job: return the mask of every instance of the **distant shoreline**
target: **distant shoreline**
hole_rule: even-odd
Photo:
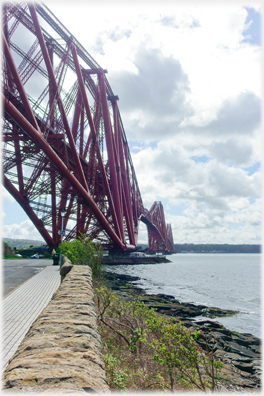
[[[214,252],[189,252],[179,251],[181,252],[176,252],[172,254],[261,254],[261,250],[260,252],[216,252],[218,251]]]
[[[175,248],[175,253],[229,253],[261,253],[261,244],[216,244],[212,243],[204,244],[185,243],[183,244],[174,244]],[[2,237],[2,240],[7,242],[11,247],[16,247],[17,249],[24,248],[31,245],[35,247],[44,246],[46,243],[43,241],[38,241],[27,239],[12,238],[8,238]],[[145,250],[149,245],[141,243],[143,244],[138,245],[138,249]]]
[[[261,253],[261,244],[174,244],[175,248],[175,253]]]

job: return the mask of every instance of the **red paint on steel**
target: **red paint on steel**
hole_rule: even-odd
[[[122,249],[124,245],[114,232],[105,218],[96,205],[91,196],[89,192],[85,190],[78,180],[74,176],[67,168],[60,158],[56,154],[45,140],[38,134],[36,130],[18,111],[5,97],[3,100],[5,108],[10,115],[24,130],[36,144],[38,144],[64,176],[82,197],[92,209],[97,216],[98,220],[118,247]]]
[[[44,40],[37,16],[35,8],[33,4],[28,5],[32,18],[37,34],[43,55],[44,60],[48,71],[49,76],[54,92],[56,92],[57,99],[59,104],[59,108],[62,116],[63,122],[69,141],[71,148],[76,164],[78,171],[76,175],[80,180],[85,189],[88,190],[88,188],[83,172],[80,162],[79,156],[78,156],[75,144],[68,122],[66,114],[64,108],[63,104],[59,95],[59,88],[57,83],[55,77],[51,61],[49,57],[48,51]]]
[[[97,136],[93,120],[91,114],[87,96],[85,90],[83,79],[80,67],[77,57],[77,53],[74,45],[72,45],[72,52],[75,66],[82,95],[82,98],[91,130],[95,143],[97,140]],[[121,235],[118,221],[114,204],[105,172],[105,170],[100,151],[96,143],[97,154],[103,178],[104,184],[108,198],[113,218],[113,222],[114,222],[117,235],[121,238]]]
[[[3,66],[3,90],[5,111],[3,113],[3,165],[5,185],[24,209],[48,244],[54,248],[60,241],[61,218],[60,211],[65,208],[64,228],[67,232],[66,239],[76,238],[81,231],[109,246],[121,249],[135,249],[138,238],[139,224],[141,220],[147,225],[149,237],[149,250],[153,253],[157,251],[174,251],[172,230],[170,225],[166,226],[163,208],[161,202],[155,202],[149,212],[144,208],[123,125],[117,104],[118,97],[114,95],[102,69],[44,4],[18,4],[3,6],[3,49],[4,53]],[[14,33],[19,26],[30,39],[22,44],[16,42]],[[54,37],[39,25],[43,19],[55,33]],[[42,91],[33,97],[28,93],[34,85],[41,87]],[[74,81],[73,86],[65,88],[65,82]],[[13,52],[19,56],[13,59]],[[18,58],[23,60],[18,66]],[[95,103],[89,104],[90,98]],[[60,41],[54,38],[60,36]],[[32,171],[28,177],[30,167]]]
[[[133,228],[132,205],[131,199],[129,196],[127,173],[125,167],[125,160],[124,156],[125,156],[122,138],[121,133],[118,110],[115,98],[112,102],[115,124],[114,122],[116,140],[117,146],[119,150],[118,151],[120,163],[122,177],[123,185],[123,194],[125,215],[128,227],[128,232],[130,240],[132,244],[136,244],[134,234]]]
[[[36,121],[35,117],[31,108],[24,88],[20,78],[17,71],[15,64],[6,40],[4,34],[3,37],[3,43],[5,56],[6,58],[12,74],[18,90],[29,120],[34,127],[39,131],[39,128]]]
[[[24,210],[40,233],[46,241],[50,247],[56,247],[56,245],[53,240],[49,234],[46,230],[43,224],[39,219],[31,208],[28,201],[12,184],[4,175],[3,179],[4,185],[7,190],[20,205]]]

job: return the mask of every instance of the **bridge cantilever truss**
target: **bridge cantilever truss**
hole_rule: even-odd
[[[2,77],[4,110],[3,115],[3,182],[5,187],[22,207],[50,247],[56,247],[60,241],[61,218],[60,213],[62,209],[66,211],[64,222],[66,233],[66,240],[76,238],[80,232],[87,234],[91,238],[120,249],[132,249],[136,247],[139,224],[141,219],[147,226],[149,234],[149,248],[150,252],[161,251],[174,252],[173,238],[170,225],[166,226],[162,204],[156,201],[149,212],[144,208],[124,129],[117,104],[118,98],[113,92],[106,78],[105,72],[44,4],[8,3],[3,6],[3,72]]]

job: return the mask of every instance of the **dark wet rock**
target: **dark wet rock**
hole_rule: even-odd
[[[115,279],[117,279],[128,282],[131,282],[140,280],[140,277],[133,276],[121,274],[116,274],[115,277]],[[110,275],[111,277],[111,272]],[[113,279],[113,276],[112,277]]]
[[[166,263],[171,263],[171,261],[169,260],[164,256],[159,257],[157,256],[140,257],[140,258],[125,256],[120,257],[116,256],[107,256],[103,257],[103,265],[139,265]]]
[[[240,369],[239,370],[248,372],[252,374],[254,373],[253,365],[252,362],[247,363],[245,362],[235,362],[234,364],[236,368]]]
[[[256,354],[252,352],[249,348],[244,347],[240,345],[235,342],[227,342],[223,343],[223,349],[228,352],[232,352],[237,353],[244,356],[249,356],[253,358],[256,357]]]
[[[237,311],[227,310],[223,310],[218,308],[212,307],[208,307],[201,305],[197,305],[189,303],[183,303],[176,300],[173,296],[169,296],[169,298],[166,298],[166,295],[160,295],[162,294],[154,295],[146,295],[141,299],[148,305],[156,309],[160,313],[165,313],[170,316],[177,317],[177,318],[186,320],[188,318],[193,318],[201,316],[212,318],[218,317],[231,316],[237,313]]]
[[[171,295],[161,294],[160,293],[156,295],[158,296],[156,297],[166,298],[164,299],[174,301],[175,299],[175,297]]]

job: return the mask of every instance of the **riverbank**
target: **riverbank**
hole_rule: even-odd
[[[146,291],[131,284],[140,278],[127,275],[118,274],[110,272],[105,272],[105,281],[107,285],[118,294],[126,298],[132,298],[131,296],[136,295],[148,306],[153,308],[161,314],[174,317],[177,321],[181,321],[187,327],[200,332],[196,342],[204,349],[208,349],[213,350],[215,358],[222,361],[224,365],[226,374],[226,384],[224,389],[231,391],[235,389],[251,391],[260,389],[261,382],[260,378],[261,372],[261,355],[260,353],[261,343],[260,339],[250,334],[243,334],[228,330],[220,323],[211,319],[219,318],[236,314],[238,311],[224,310],[217,308],[209,308],[205,306],[179,302],[172,296],[162,294],[154,295],[146,294]],[[205,320],[198,319],[202,316]]]

